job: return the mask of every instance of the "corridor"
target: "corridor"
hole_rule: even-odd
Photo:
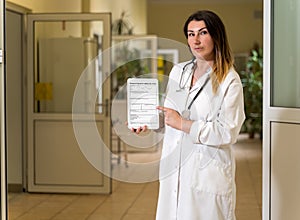
[[[33,194],[23,193],[9,194],[9,220],[17,219],[18,220],[100,220],[150,220],[155,219],[155,214],[158,191],[158,181],[154,182],[142,184],[133,184],[113,181],[113,192],[111,195],[65,194]],[[237,191],[237,197],[236,214],[237,220],[259,220],[262,218],[261,209],[262,204],[261,200],[262,194],[262,149],[261,140],[257,138],[249,140],[247,135],[240,135],[238,143],[234,145],[234,152],[236,156],[237,171],[236,175]],[[135,153],[127,155],[137,160],[138,158],[149,157],[149,153]],[[155,157],[159,155],[151,155]]]

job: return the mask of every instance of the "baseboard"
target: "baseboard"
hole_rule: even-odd
[[[23,192],[23,188],[22,184],[8,184],[8,192],[19,193],[19,192]]]

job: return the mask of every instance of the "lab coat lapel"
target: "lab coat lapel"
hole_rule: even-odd
[[[196,95],[197,91],[202,88],[204,84],[209,76],[209,73],[206,73],[206,74],[202,76],[199,80],[196,81],[195,85],[191,88],[190,93],[192,97],[195,95]],[[208,81],[207,83],[209,83]],[[205,89],[204,87],[203,89]]]

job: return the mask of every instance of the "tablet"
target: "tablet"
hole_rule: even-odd
[[[159,97],[158,80],[154,78],[129,78],[127,81],[127,112],[128,126],[131,130],[131,128],[137,128],[142,127],[146,125],[149,129],[159,129],[159,113],[157,107],[159,104]]]

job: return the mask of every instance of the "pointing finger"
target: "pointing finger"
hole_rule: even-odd
[[[162,106],[157,106],[157,109],[165,112],[166,111],[170,109]]]

